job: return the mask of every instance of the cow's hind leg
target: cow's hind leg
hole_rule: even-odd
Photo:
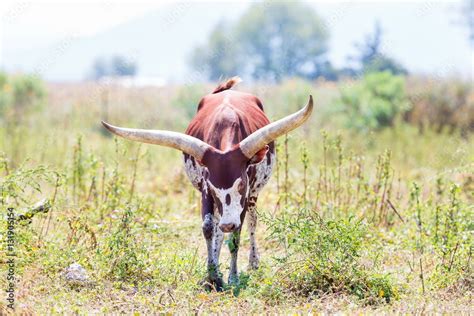
[[[230,236],[228,245],[231,255],[231,260],[229,278],[228,283],[231,285],[236,285],[239,283],[238,272],[237,263],[239,246],[240,244],[240,236],[241,230],[239,227],[239,229],[233,232]]]
[[[249,263],[249,267],[252,269],[257,269],[259,265],[259,254],[257,248],[255,237],[257,218],[256,209],[257,197],[252,195],[249,199],[248,213],[248,224],[250,244]]]

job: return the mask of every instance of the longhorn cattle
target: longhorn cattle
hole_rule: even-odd
[[[257,219],[256,212],[256,204],[259,192],[268,181],[276,160],[274,142],[276,138],[298,127],[308,119],[312,111],[313,101],[311,95],[306,106],[299,111],[275,122],[270,123],[264,112],[262,103],[255,95],[229,90],[241,80],[236,76],[220,85],[211,93],[202,98],[197,108],[197,113],[190,123],[185,134],[169,131],[122,128],[102,122],[105,127],[114,134],[131,140],[176,148],[184,153],[184,160],[186,173],[194,187],[201,192],[202,229],[207,245],[208,281],[218,290],[223,290],[223,282],[219,268],[219,257],[224,233],[230,233],[229,246],[231,257],[229,284],[234,284],[238,282],[237,260],[242,224],[247,213],[250,244],[249,267],[256,269],[259,263],[259,257],[255,237]]]

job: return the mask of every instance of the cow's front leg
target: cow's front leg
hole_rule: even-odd
[[[236,285],[239,283],[238,272],[237,263],[239,246],[240,244],[240,240],[241,228],[239,228],[239,229],[233,232],[230,236],[229,242],[228,245],[231,255],[230,271],[228,283],[231,285]]]
[[[222,275],[219,269],[219,260],[224,234],[218,225],[219,221],[219,215],[215,213],[214,218],[214,225],[212,245],[212,251],[211,258],[212,264],[208,267],[210,267],[209,271],[210,277],[212,274],[212,280],[214,280],[216,290],[220,291],[223,290],[223,284]]]
[[[259,265],[259,254],[257,249],[255,232],[256,232],[257,217],[256,210],[257,197],[252,196],[249,198],[248,213],[249,211],[248,218],[248,224],[250,244],[249,263],[249,267],[252,269],[257,269]]]
[[[223,234],[218,227],[217,222],[214,216],[214,206],[211,197],[203,194],[202,200],[203,234],[206,240],[208,256],[207,264],[208,266],[208,280],[210,284],[214,286],[216,290],[220,291],[223,290],[223,282],[221,274],[219,270],[219,257],[223,236]]]

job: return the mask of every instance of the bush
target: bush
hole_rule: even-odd
[[[348,127],[354,128],[362,131],[393,126],[394,122],[398,115],[404,113],[408,108],[408,102],[405,93],[405,82],[403,76],[396,76],[387,71],[386,72],[370,73],[364,76],[360,82],[356,82],[342,89],[340,98],[335,102],[338,109],[345,114]]]
[[[46,89],[43,82],[38,77],[31,75],[8,76],[4,73],[0,73],[0,115],[13,114],[17,119],[26,112],[30,110],[36,109],[41,106],[46,95]]]
[[[387,275],[381,275],[371,272],[362,265],[359,260],[365,247],[364,243],[368,232],[365,224],[352,217],[335,220],[326,220],[322,218],[314,211],[307,209],[300,209],[292,214],[286,213],[275,219],[265,218],[269,228],[271,236],[276,239],[287,248],[287,253],[284,257],[277,259],[281,265],[280,269],[282,277],[282,281],[289,289],[305,295],[328,293],[343,293],[355,295],[369,303],[374,303],[383,298],[387,303],[398,296],[398,292]]]
[[[473,231],[472,216],[474,208],[471,201],[462,199],[463,192],[459,186],[453,183],[445,183],[439,178],[436,182],[436,196],[429,200],[423,199],[421,195],[422,187],[416,183],[413,183],[410,198],[410,206],[408,210],[412,219],[409,228],[406,232],[407,236],[406,240],[407,246],[413,248],[413,254],[419,258],[418,264],[412,265],[415,270],[419,270],[424,292],[427,289],[441,289],[449,287],[472,288],[473,279],[471,259],[473,247]],[[426,259],[428,252],[431,256],[430,261]],[[421,266],[423,263],[425,267],[425,271]],[[429,215],[429,210],[433,211]],[[426,269],[428,265],[431,269]]]
[[[5,220],[0,227],[0,238],[6,241],[1,243],[0,248],[0,256],[7,259],[7,247],[6,236],[9,236],[7,229],[7,216],[8,208],[12,208],[15,216],[14,233],[14,247],[15,253],[18,259],[14,259],[17,263],[18,272],[21,276],[24,267],[30,264],[36,259],[36,251],[41,240],[41,234],[43,227],[38,231],[38,225],[33,225],[32,220],[39,218],[45,222],[46,213],[51,212],[51,208],[54,203],[54,198],[50,199],[46,198],[42,188],[48,183],[53,186],[56,181],[56,187],[57,189],[60,177],[58,173],[44,166],[29,167],[26,163],[16,168],[12,168],[12,165],[1,152],[0,155],[0,219]],[[41,199],[41,203],[34,204],[34,201],[39,201]]]
[[[147,276],[144,270],[146,266],[145,262],[147,258],[147,253],[143,245],[135,237],[134,228],[134,214],[136,210],[127,209],[121,213],[121,222],[116,224],[112,232],[105,242],[103,249],[98,251],[99,258],[102,258],[108,265],[108,276],[119,281],[125,281],[130,283],[134,283],[145,278]]]
[[[460,81],[438,82],[416,79],[412,79],[408,87],[408,97],[411,104],[411,108],[404,116],[405,121],[418,126],[421,132],[426,127],[433,127],[438,133],[447,128],[451,133],[456,129],[461,129],[463,133],[474,131],[474,92],[468,83]]]

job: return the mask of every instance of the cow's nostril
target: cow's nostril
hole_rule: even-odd
[[[227,233],[228,232],[232,232],[235,228],[235,224],[231,224],[233,223],[229,224],[223,224],[219,225],[219,226],[222,231]]]

